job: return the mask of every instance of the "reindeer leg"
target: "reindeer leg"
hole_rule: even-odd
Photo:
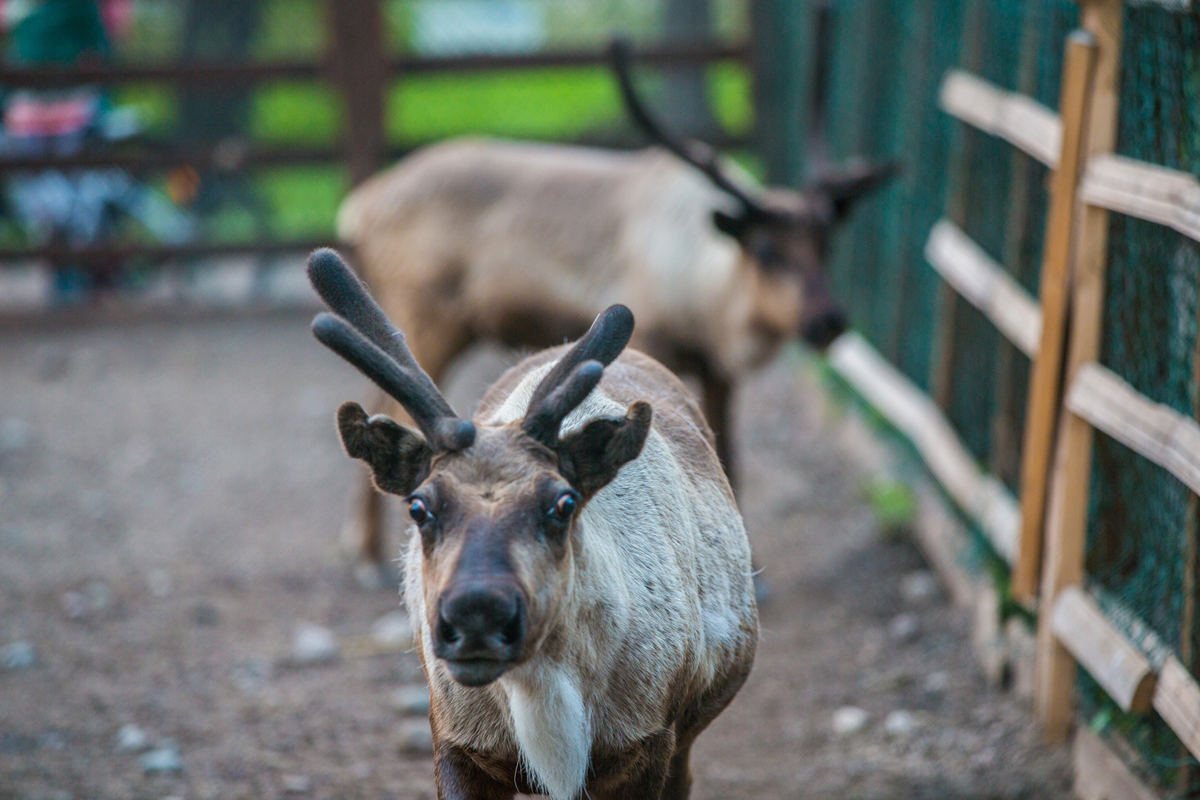
[[[439,800],[511,800],[515,795],[515,789],[497,780],[482,769],[462,750],[453,745],[437,742],[435,746],[434,766],[435,778]]]
[[[714,432],[717,454],[724,469],[728,480],[736,495],[739,489],[736,470],[734,449],[732,439],[732,426],[730,400],[732,389],[730,381],[722,376],[709,365],[705,365],[701,377],[704,395],[703,400],[704,411],[710,427]]]
[[[640,756],[641,768],[627,780],[604,795],[605,800],[656,800],[669,797],[664,791],[672,761],[672,756],[675,746],[675,733],[673,728],[669,728],[643,742]]]
[[[690,752],[690,742],[687,746],[677,749],[670,762],[668,775],[660,796],[662,800],[685,800],[689,797],[692,780],[692,775],[689,762]]]

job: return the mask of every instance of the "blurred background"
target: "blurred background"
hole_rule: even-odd
[[[8,302],[81,302],[91,289],[147,296],[166,293],[158,267],[165,262],[193,270],[213,256],[254,254],[262,261],[332,241],[336,206],[352,184],[420,145],[463,133],[628,147],[642,144],[624,117],[602,50],[614,33],[626,34],[647,51],[648,85],[679,130],[734,148],[762,171],[752,152],[754,123],[749,4],[744,1],[599,2],[546,0],[328,3],[317,0],[249,0],[245,2],[130,0],[97,4],[62,1],[5,3],[8,120],[0,163],[8,189],[0,227],[0,261],[50,257],[58,273],[53,286],[26,275],[23,283],[8,270]],[[26,171],[52,164],[58,170],[86,169],[105,190],[98,221],[56,218],[54,210],[90,188],[51,186]],[[19,122],[25,116],[54,117],[53,103],[83,115],[65,130],[52,130],[59,121]]]
[[[351,187],[423,145],[466,134],[635,150],[647,142],[626,117],[604,50],[614,33],[634,40],[639,85],[674,132],[711,143],[765,184],[801,187],[830,160],[899,157],[905,170],[838,229],[827,258],[831,282],[855,329],[946,422],[968,465],[995,479],[995,493],[1017,509],[1032,359],[932,269],[924,250],[936,222],[949,219],[1035,301],[1042,275],[1053,166],[1005,136],[955,118],[939,93],[955,69],[1059,111],[1066,36],[1086,20],[1068,0],[266,0],[2,0],[0,163],[0,798],[435,797],[423,680],[393,588],[363,586],[336,548],[352,471],[332,427],[338,403],[369,396],[363,379],[313,342],[303,258],[314,246],[335,245],[335,212]],[[739,386],[735,399],[743,511],[765,582],[762,645],[752,680],[696,746],[694,798],[1033,798],[1070,796],[1073,769],[1065,746],[1047,747],[1029,704],[1035,611],[1012,594],[1012,564],[977,514],[943,493],[915,448],[825,360],[797,344]],[[1100,430],[1084,463],[1084,585],[1111,625],[1160,665],[1174,657],[1193,683],[1200,672],[1200,506],[1189,484]],[[1104,289],[1096,359],[1142,394],[1188,421],[1200,413],[1200,243],[1183,229],[1116,213],[1103,225]],[[1190,2],[1130,2],[1121,17],[1114,152],[1192,178],[1200,172],[1200,13]],[[1124,767],[1164,797],[1200,797],[1198,747],[1154,710],[1131,710],[1082,668],[1072,682],[1070,720],[1110,742]],[[464,412],[517,354],[485,345],[468,353],[445,380],[448,398]],[[932,571],[925,534],[953,528],[957,550]]]

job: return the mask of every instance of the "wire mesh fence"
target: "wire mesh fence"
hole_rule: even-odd
[[[831,141],[836,154],[901,155],[908,168],[901,181],[861,211],[841,235],[833,265],[835,282],[861,332],[914,382],[934,395],[973,456],[1016,491],[1030,363],[976,310],[950,294],[921,254],[930,227],[943,215],[955,222],[1032,294],[1037,291],[1047,210],[1048,169],[1003,142],[956,122],[937,108],[937,86],[949,68],[960,67],[1057,109],[1065,37],[1079,23],[1078,5],[1062,0],[845,0],[837,5],[839,20],[831,92]],[[1197,675],[1197,501],[1175,477],[1101,434],[1096,435],[1086,567],[1092,588],[1106,599],[1120,628],[1140,619],[1158,643]],[[1195,418],[1198,401],[1197,287],[1200,283],[1200,244],[1162,226],[1112,214],[1101,361],[1143,394]],[[1200,173],[1200,12],[1157,5],[1133,5],[1126,9],[1119,104],[1118,154],[1195,174]],[[1181,796],[1200,796],[1200,767],[1155,713],[1136,718],[1120,714],[1086,673],[1078,686],[1085,723],[1122,734],[1132,762],[1162,790]]]

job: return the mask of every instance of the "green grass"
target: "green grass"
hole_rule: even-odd
[[[407,78],[394,85],[388,97],[386,123],[388,140],[399,143],[413,143],[466,134],[476,134],[519,138],[572,139],[592,130],[621,124],[626,118],[610,71],[605,67],[587,67],[433,75]],[[709,91],[715,117],[733,135],[748,133],[753,124],[749,72],[737,63],[722,63],[709,69]],[[647,88],[653,92],[655,81],[647,81]]]
[[[388,98],[386,124],[389,141],[406,143],[426,141],[464,134],[479,134],[523,138],[572,138],[600,125],[620,119],[620,102],[610,76],[603,68],[575,68],[571,69],[543,69],[502,72],[431,75],[406,79],[393,86]]]
[[[324,166],[278,168],[265,171],[260,175],[258,185],[272,212],[272,229],[277,238],[297,238],[309,236],[332,235],[334,228],[334,220],[337,208],[348,188],[348,178],[343,168],[332,165]]]

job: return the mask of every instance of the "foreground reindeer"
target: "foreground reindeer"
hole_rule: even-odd
[[[420,434],[382,415],[369,417],[357,403],[345,403],[336,414],[345,451],[369,464],[379,490],[404,496],[414,525],[406,560],[405,593],[430,690],[438,798],[497,799],[545,791],[553,798],[687,798],[690,784],[689,749],[695,738],[732,699],[750,670],[758,634],[748,540],[701,413],[681,383],[656,361],[624,348],[633,331],[633,316],[622,306],[609,307],[574,346],[550,349],[516,364],[487,391],[473,422],[457,418],[405,346],[404,340],[334,252],[325,249],[309,259],[313,286],[338,315],[320,314],[312,325],[317,338],[357,367],[408,410]]]
[[[691,373],[702,381],[704,406],[724,467],[732,469],[728,402],[733,381],[799,335],[822,348],[845,329],[845,316],[828,291],[823,264],[829,234],[856,201],[893,174],[893,166],[863,166],[821,179],[807,190],[761,189],[725,171],[711,148],[674,139],[654,121],[632,89],[627,48],[614,45],[614,63],[625,102],[637,123],[666,148],[630,154],[584,148],[462,139],[426,148],[356,189],[339,211],[339,236],[355,246],[361,272],[391,317],[409,334],[410,346],[435,381],[442,379],[447,365],[473,342],[489,337],[514,346],[545,347],[581,334],[598,312],[617,301],[630,307],[640,322],[634,344],[676,372]],[[377,564],[383,557],[379,498],[366,487],[344,535]]]

